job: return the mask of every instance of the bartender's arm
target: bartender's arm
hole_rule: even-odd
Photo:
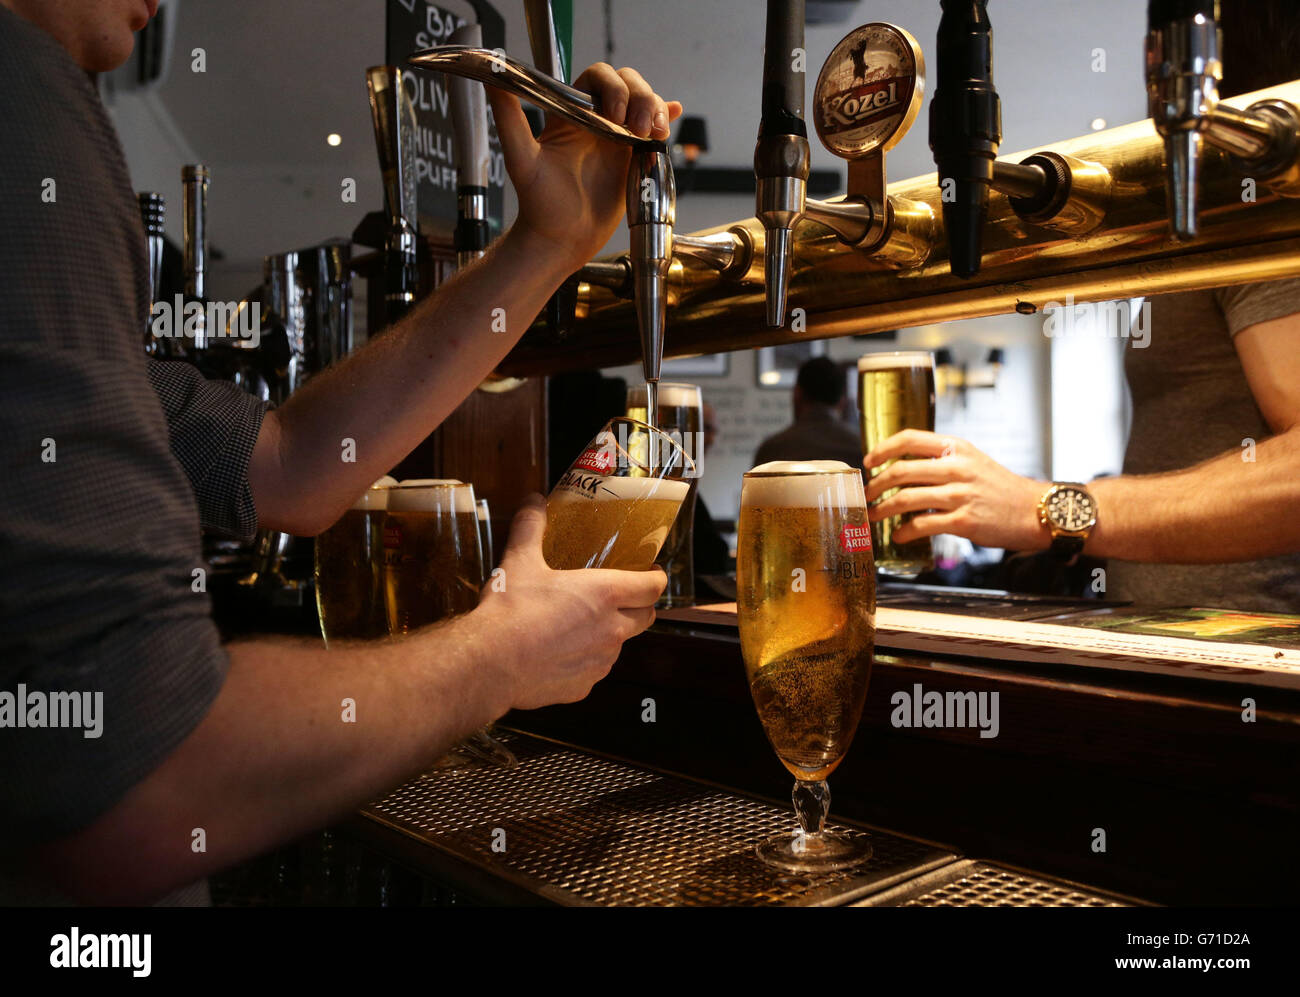
[[[1249,560],[1300,551],[1300,387],[1300,317],[1300,312],[1251,325],[1237,333],[1234,342],[1255,401],[1276,436],[1257,443],[1254,462],[1243,460],[1240,446],[1180,472],[1100,478],[1087,485],[1098,503],[1098,523],[1083,551],[1089,556],[1155,563],[1216,563]],[[868,468],[908,454],[934,460],[901,460],[870,480],[867,498],[872,502],[890,488],[903,489],[871,510],[872,521],[906,512],[927,510],[893,533],[898,543],[944,532],[963,536],[980,545],[1023,551],[1049,548],[1051,535],[1038,519],[1038,502],[1050,483],[1015,475],[964,440],[911,430],[891,436],[864,458]]]
[[[517,98],[488,87],[508,171],[519,197],[519,218],[483,259],[452,278],[396,325],[353,356],[316,377],[265,418],[248,474],[261,526],[312,536],[332,524],[366,487],[410,452],[491,372],[528,327],[559,284],[606,243],[622,218],[629,147],[601,139],[553,115],[539,141],[533,138]],[[681,112],[681,104],[664,102],[635,71],[596,64],[579,77],[575,85],[598,95],[607,117],[639,135],[666,139],[669,122]],[[352,440],[356,462],[343,462],[344,440]]]

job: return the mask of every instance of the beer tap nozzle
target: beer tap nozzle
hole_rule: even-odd
[[[1150,117],[1165,143],[1167,180],[1166,198],[1173,231],[1177,239],[1192,239],[1197,233],[1197,205],[1199,157],[1210,115],[1218,101],[1218,83],[1223,71],[1219,59],[1218,0],[1150,0],[1148,7],[1148,32],[1146,40],[1146,80]]]

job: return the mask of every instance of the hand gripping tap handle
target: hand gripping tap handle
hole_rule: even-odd
[[[675,192],[671,165],[664,142],[638,136],[601,115],[593,97],[503,54],[462,45],[445,45],[412,54],[408,62],[420,67],[472,79],[510,93],[602,137],[632,146],[633,152],[627,180],[627,208],[638,325],[643,349],[644,371],[647,380],[659,379],[666,313],[666,280],[672,256]]]

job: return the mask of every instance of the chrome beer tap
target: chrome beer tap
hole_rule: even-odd
[[[208,267],[207,216],[207,193],[210,173],[206,165],[190,164],[182,167],[183,242],[183,259],[184,291],[187,301],[197,301],[201,306],[206,304],[206,279]],[[200,353],[211,344],[211,338],[217,331],[207,329],[206,307],[196,316],[192,349]]]
[[[375,66],[367,69],[366,77],[377,149],[381,167],[388,224],[385,240],[384,280],[385,312],[390,324],[402,316],[415,303],[418,281],[418,203],[415,155],[415,112],[403,82],[402,69],[394,66]]]
[[[137,198],[145,233],[149,275],[149,291],[150,315],[146,317],[144,339],[146,354],[153,356],[166,356],[165,340],[154,338],[151,328],[152,306],[159,298],[165,239],[165,198],[157,192],[139,192]]]
[[[1294,105],[1280,100],[1264,100],[1241,111],[1219,103],[1218,85],[1222,75],[1218,0],[1149,0],[1146,48],[1146,78],[1150,116],[1165,143],[1167,204],[1173,233],[1180,241],[1196,237],[1198,230],[1197,202],[1199,163],[1204,141],[1225,150],[1234,169],[1290,196],[1297,196],[1297,153],[1300,149],[1300,113]]]
[[[630,245],[628,264],[631,274],[646,381],[658,381],[661,362],[667,302],[666,281],[672,259],[675,193],[671,163],[664,142],[638,136],[602,116],[591,96],[505,55],[484,49],[455,45],[446,45],[413,54],[409,61],[416,66],[474,80],[507,91],[548,112],[554,113],[601,137],[632,146],[632,155],[627,177],[626,200]]]

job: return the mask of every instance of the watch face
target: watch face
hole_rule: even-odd
[[[1060,529],[1072,532],[1079,532],[1087,529],[1094,524],[1096,516],[1096,507],[1090,495],[1083,489],[1071,487],[1059,487],[1053,491],[1047,502],[1047,516],[1053,525]]]

